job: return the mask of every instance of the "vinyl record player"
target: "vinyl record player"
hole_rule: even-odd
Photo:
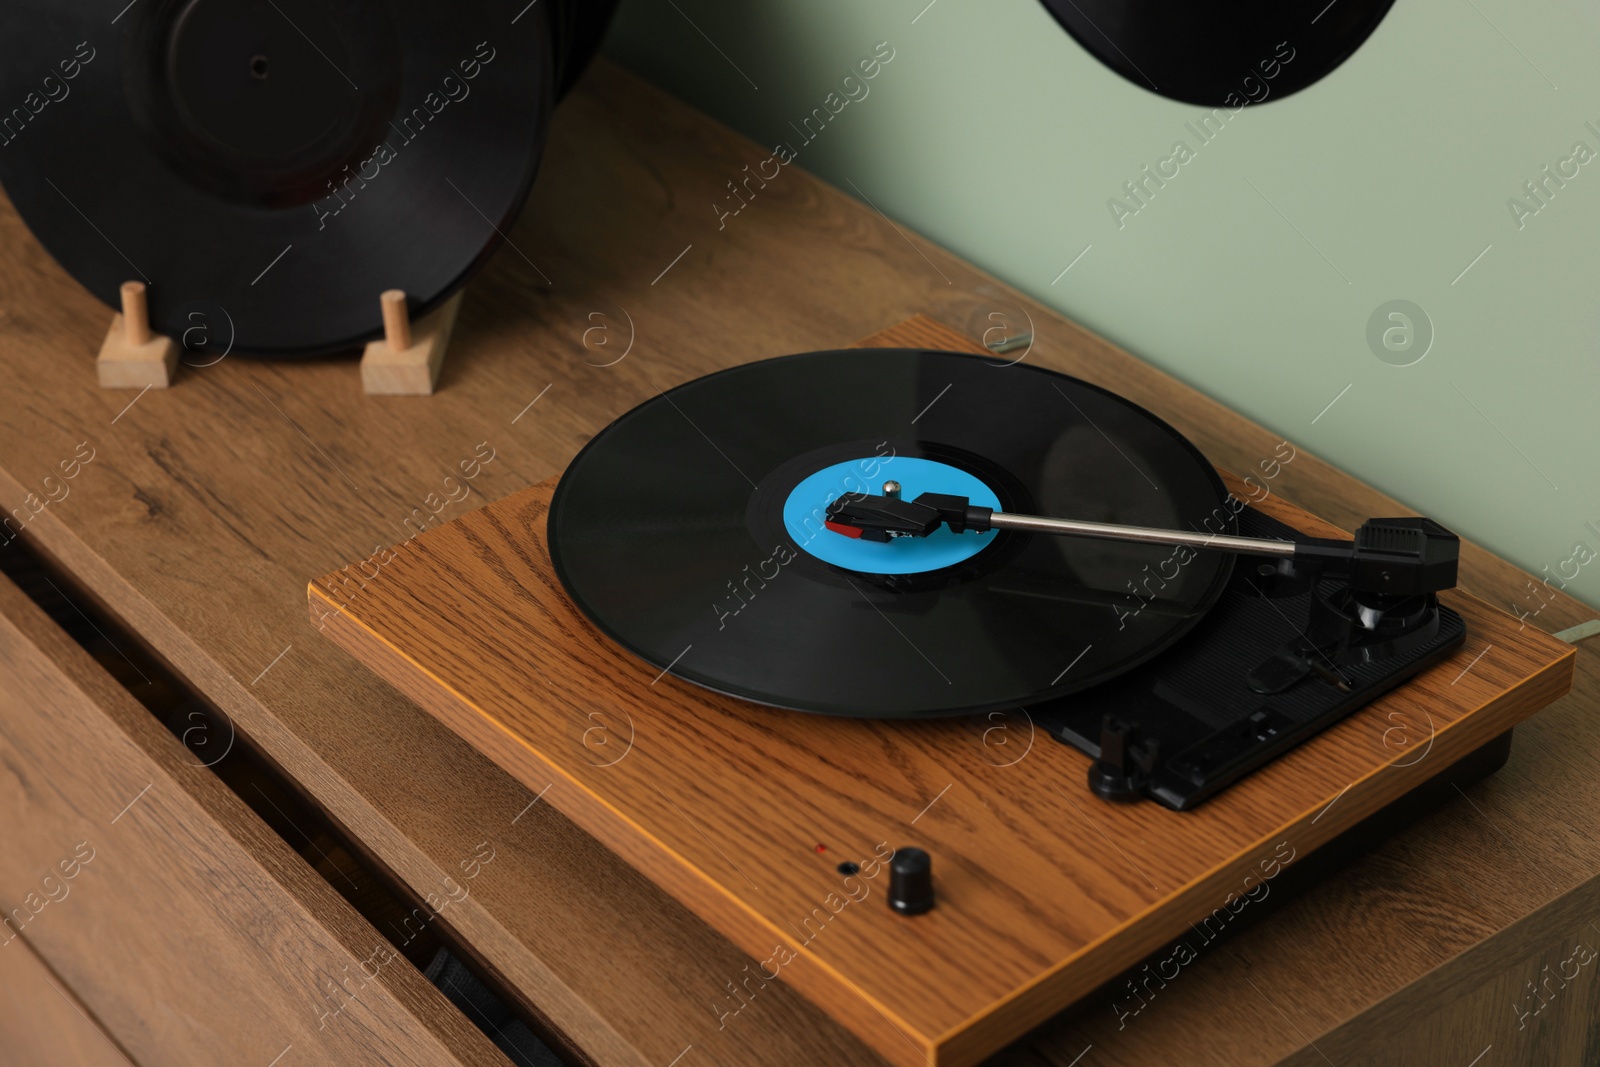
[[[1168,424],[1106,390],[1049,371],[946,350],[888,348],[812,354],[742,365],[649,397],[594,438],[556,483],[539,484],[311,584],[312,623],[752,954],[767,981],[788,981],[896,1064],[972,1064],[1094,990],[1209,914],[1491,744],[1570,685],[1572,650],[1454,588],[1457,540],[1439,524],[1412,518],[1373,521],[1351,537],[1261,489],[1265,466],[1247,482],[1216,470]],[[920,337],[964,344],[936,326]]]

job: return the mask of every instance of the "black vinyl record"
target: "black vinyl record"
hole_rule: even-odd
[[[1124,524],[1228,532],[1234,528],[1226,491],[1211,464],[1169,425],[1112,393],[1054,372],[961,354],[894,349],[821,352],[752,363],[690,382],[642,404],[600,433],[575,459],[559,483],[548,519],[549,548],[557,574],[577,606],[607,635],[661,670],[719,692],[783,708],[847,716],[908,718],[988,711],[1063,696],[1128,671],[1182,638],[1215,602],[1232,569],[1228,554],[1007,531],[915,539],[862,548],[820,524],[826,500],[900,480],[907,497],[962,485],[976,503],[988,493],[1000,510]]]
[[[1240,108],[1281,98],[1315,83],[1343,63],[1370,36],[1389,10],[1394,0],[1043,0],[1044,5],[1084,48],[1127,80],[1171,99],[1213,107]]]
[[[403,288],[417,317],[445,300],[500,241],[525,199],[541,157],[553,95],[579,72],[613,4],[520,4],[502,0],[140,0],[121,9],[83,0],[10,0],[0,12],[0,181],[23,219],[52,255],[95,295],[115,307],[123,281],[145,280],[154,329],[180,339],[203,317],[209,332],[227,333],[230,349],[249,355],[302,356],[349,348],[378,335],[381,291]]]

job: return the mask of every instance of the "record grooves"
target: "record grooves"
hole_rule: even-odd
[[[837,566],[814,554],[822,523],[784,515],[783,505],[805,475],[842,461],[860,468],[800,510],[818,519],[830,500],[900,475],[911,496],[917,478],[971,478],[1007,508],[1038,507],[1095,520],[1198,529],[1219,513],[1231,524],[1221,480],[1197,450],[1161,420],[1098,387],[1033,366],[999,366],[969,355],[905,350],[853,350],[786,357],[738,367],[679,387],[619,418],[579,454],[558,486],[549,521],[553,565],[574,600],[606,634],[659,668],[717,691],[777,707],[856,717],[919,718],[994,710],[1067,695],[1127,671],[1175,642],[1201,620],[1227,581],[1233,560],[1224,553],[1199,554],[1165,582],[1154,607],[1131,612],[1132,592],[1171,552],[1165,547],[1004,533],[981,545],[970,535],[950,565],[904,572],[892,562]]]

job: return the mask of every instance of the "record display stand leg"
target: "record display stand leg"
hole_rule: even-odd
[[[362,388],[369,395],[431,395],[437,382],[462,299],[459,292],[431,314],[414,324],[410,320],[404,291],[388,290],[381,295],[385,338],[367,344],[361,363]]]
[[[131,281],[121,287],[122,312],[113,316],[110,328],[97,358],[98,383],[102,388],[115,389],[167,388],[171,384],[178,361],[178,347],[172,338],[152,333],[149,322],[146,287],[144,283]]]

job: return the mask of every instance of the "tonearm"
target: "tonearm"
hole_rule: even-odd
[[[1299,542],[1102,523],[1013,513],[972,505],[967,497],[927,492],[910,501],[902,499],[899,483],[885,482],[883,495],[855,494],[833,501],[826,510],[826,528],[840,535],[884,543],[896,537],[926,537],[946,525],[955,533],[1007,530],[1177,546],[1293,561],[1327,575],[1346,578],[1355,592],[1388,596],[1408,596],[1438,592],[1456,585],[1460,546],[1458,537],[1439,523],[1424,517],[1374,518],[1360,525],[1352,541],[1316,538]]]

